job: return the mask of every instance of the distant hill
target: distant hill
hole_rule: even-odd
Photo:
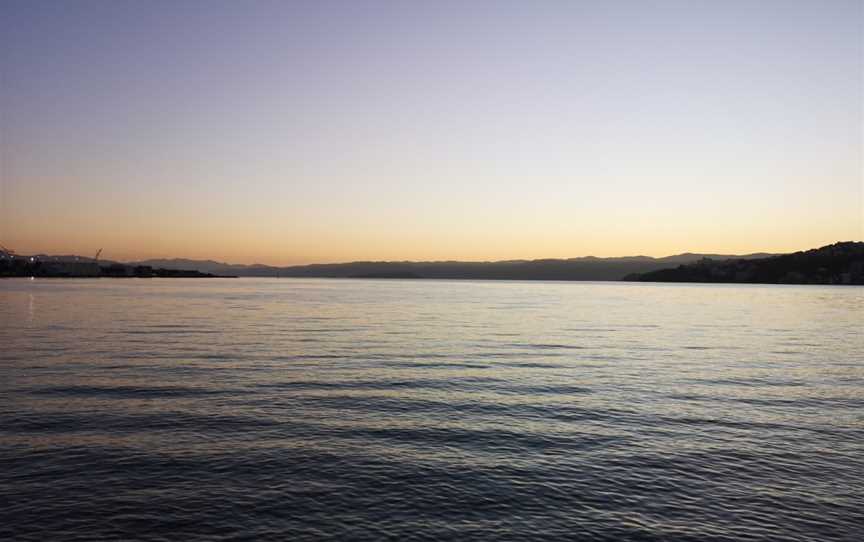
[[[144,265],[156,268],[194,270],[221,276],[233,276],[266,277],[277,276],[279,268],[260,264],[245,265],[241,264],[232,264],[210,260],[196,260],[175,258],[173,259],[152,259],[136,262],[130,262],[130,265]]]
[[[795,284],[864,284],[864,242],[842,242],[815,249],[788,254],[754,259],[732,258],[719,259],[713,258],[703,258],[695,262],[681,265],[677,267],[633,274],[624,278],[628,280],[652,282],[756,283]]]
[[[764,253],[739,256],[695,254],[688,253],[660,258],[642,256],[607,258],[588,257],[564,259],[520,260],[485,262],[440,261],[434,262],[377,262],[373,261],[279,267],[258,264],[248,265],[229,264],[210,260],[162,259],[141,261],[133,264],[170,269],[192,269],[211,274],[256,277],[382,278],[471,279],[500,280],[590,280],[606,281],[619,280],[628,275],[653,271],[684,263],[691,263],[707,257],[717,259],[736,258],[740,259],[761,258],[769,255]]]
[[[606,258],[588,257],[565,259],[518,260],[484,262],[446,261],[419,262],[405,261],[371,261],[279,267],[260,264],[244,265],[207,260],[175,259],[157,259],[121,264],[128,266],[147,266],[155,270],[175,270],[192,271],[219,276],[409,279],[554,280],[586,280],[605,281],[624,280],[654,282],[722,282],[819,284],[864,284],[864,242],[841,242],[816,249],[783,255],[756,253],[743,256],[688,253],[659,258],[640,256]],[[46,269],[62,264],[68,267],[93,265],[93,258],[71,255],[35,255],[36,260]],[[10,266],[13,262],[8,259],[1,262],[0,276],[16,275]],[[117,262],[99,259],[100,266],[122,265]],[[24,265],[22,257],[18,257],[17,264]]]

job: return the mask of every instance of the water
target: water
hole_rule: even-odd
[[[271,279],[0,280],[0,540],[771,540],[861,540],[864,524],[864,289],[852,287]]]

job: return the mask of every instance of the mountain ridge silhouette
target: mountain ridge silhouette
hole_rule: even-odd
[[[723,259],[731,258],[744,259],[767,257],[770,253],[756,253],[744,255],[727,255],[692,253],[685,253],[658,258],[643,256],[626,256],[605,258],[589,256],[560,259],[555,258],[482,261],[437,260],[433,261],[355,261],[340,263],[311,264],[287,266],[274,266],[263,264],[233,264],[211,260],[199,260],[179,258],[161,259],[151,259],[130,263],[134,265],[146,265],[169,269],[190,269],[220,275],[259,277],[375,278],[384,277],[455,279],[522,280],[617,280],[634,273],[644,273],[706,258]]]

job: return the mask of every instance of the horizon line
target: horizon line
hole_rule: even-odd
[[[495,260],[461,260],[457,259],[411,260],[407,259],[399,260],[354,260],[331,262],[316,262],[281,265],[256,262],[247,264],[243,263],[234,263],[207,258],[171,257],[154,257],[139,259],[117,260],[106,258],[101,260],[128,264],[141,263],[157,260],[172,261],[182,260],[200,262],[209,262],[230,266],[283,268],[294,267],[337,265],[345,265],[363,263],[404,263],[423,264],[446,263],[466,263],[487,264],[517,262],[562,261],[585,259],[610,260],[615,259],[632,259],[641,258],[659,260],[681,256],[693,255],[702,256],[723,256],[729,258],[754,256],[758,255],[767,256],[775,256],[789,254],[831,246],[840,243],[858,243],[862,240],[845,240],[820,246],[785,252],[758,251],[741,254],[725,254],[713,252],[686,251],[662,256],[634,255],[610,256],[598,256],[590,255],[559,258],[552,257],[540,258],[515,258]],[[0,247],[6,248],[13,254],[23,257],[71,257],[94,260],[93,257],[70,253],[64,254],[34,253],[22,254],[1,245]]]

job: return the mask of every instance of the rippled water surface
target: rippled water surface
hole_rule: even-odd
[[[852,287],[264,279],[38,280],[0,280],[0,539],[6,540],[767,540],[861,540],[864,526],[864,289]]]

